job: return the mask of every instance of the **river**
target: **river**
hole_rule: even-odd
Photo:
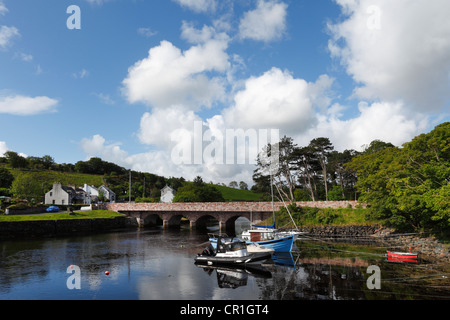
[[[338,243],[307,239],[297,241],[295,251],[290,254],[277,256],[274,262],[263,263],[260,268],[244,270],[234,269],[205,269],[194,265],[194,257],[201,252],[208,239],[207,231],[175,230],[153,229],[128,229],[99,234],[27,240],[9,240],[0,242],[0,300],[211,300],[407,300],[450,300],[450,282],[448,268],[424,261],[414,264],[389,262],[384,255],[386,249],[374,243]]]

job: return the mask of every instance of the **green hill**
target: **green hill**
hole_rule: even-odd
[[[218,185],[211,185],[213,186],[221,192],[223,197],[226,201],[232,201],[236,202],[240,201],[244,202],[251,201],[259,201],[263,200],[262,197],[264,195],[248,190],[244,190]]]
[[[53,183],[59,182],[66,186],[69,185],[74,185],[78,187],[84,186],[84,184],[93,185],[98,187],[103,184],[103,176],[99,175],[94,175],[81,173],[69,172],[62,172],[47,170],[43,171],[37,170],[30,170],[10,169],[10,171],[15,178],[25,175],[30,175],[36,180],[40,182],[47,191],[52,188]]]
[[[98,187],[104,184],[106,185],[119,195],[126,195],[123,200],[128,201],[129,177],[128,173],[115,175],[103,174],[105,175],[73,172],[64,172],[51,170],[35,169],[28,169],[9,168],[2,163],[0,166],[7,168],[14,177],[16,189],[21,185],[26,192],[30,191],[30,195],[26,196],[20,192],[16,192],[27,198],[39,199],[52,188],[53,183],[58,182],[66,186],[70,185],[80,187],[86,184]],[[216,188],[222,195],[225,201],[231,201],[235,202],[242,201],[259,201],[263,200],[263,195],[249,190],[242,190],[220,185],[207,184]],[[146,178],[145,183],[146,190],[145,193],[147,197],[141,200],[145,200],[159,201],[160,189],[166,184],[171,184],[173,178],[169,179],[159,177],[149,174],[145,174]],[[140,177],[141,173],[132,172],[132,201],[135,197],[140,197],[143,193],[143,177]],[[179,187],[183,184],[192,182],[184,181],[186,182],[179,182]]]

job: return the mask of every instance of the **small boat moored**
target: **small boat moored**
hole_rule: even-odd
[[[399,252],[387,251],[387,255],[388,261],[403,262],[408,262],[417,263],[418,255],[418,253],[410,252]]]
[[[212,265],[243,265],[260,261],[261,262],[271,258],[273,251],[261,250],[263,251],[249,253],[247,249],[247,244],[243,241],[237,241],[232,239],[219,237],[217,240],[215,249],[211,244],[206,248],[204,249],[202,253],[197,255],[194,263]]]

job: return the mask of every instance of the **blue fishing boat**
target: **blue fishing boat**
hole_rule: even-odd
[[[250,244],[256,244],[260,248],[264,248],[278,252],[291,252],[295,238],[295,235],[280,236],[276,233],[274,229],[256,229],[254,230],[248,230],[249,236],[242,235],[241,239],[235,238],[237,242],[238,241],[244,240],[248,246],[249,250],[252,250]],[[211,234],[209,240],[214,248],[217,246],[217,237]]]
[[[274,249],[276,253],[277,252],[291,252],[295,238],[295,234],[287,235],[278,233],[276,229],[268,228],[258,228],[249,230],[241,235],[242,240],[246,241],[248,243],[255,243],[262,246],[266,248]]]

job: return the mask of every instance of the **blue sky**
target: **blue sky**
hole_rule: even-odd
[[[194,121],[202,121],[204,130],[216,132],[240,128],[247,130],[275,129],[294,138],[299,145],[306,145],[311,139],[321,136],[329,137],[337,150],[357,149],[377,138],[399,145],[449,119],[450,65],[450,3],[445,0],[335,0],[222,0],[44,0],[0,0],[0,153],[11,150],[31,156],[51,155],[59,163],[71,163],[97,156],[135,170],[190,179],[200,174],[206,181],[227,182],[234,180],[251,182],[252,165],[224,165],[219,163],[177,164],[173,161],[174,146],[189,146]],[[67,22],[73,14],[65,12],[71,4],[80,7],[80,29],[68,29]]]

